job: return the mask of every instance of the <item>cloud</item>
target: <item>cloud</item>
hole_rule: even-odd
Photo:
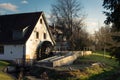
[[[0,5],[0,9],[3,9],[15,12],[19,10],[16,9],[19,8],[15,5],[10,3],[1,3]]]
[[[87,26],[95,27],[98,26],[98,20],[97,20],[94,18],[87,18],[85,21]]]
[[[49,13],[45,13],[45,16],[47,20],[48,24],[51,24],[51,14]]]
[[[0,8],[0,15],[2,15],[6,13],[6,11],[5,10],[1,10]]]
[[[28,1],[24,0],[21,2],[24,4],[28,4]]]
[[[49,18],[47,19],[51,18],[51,15],[47,13],[46,15],[45,13],[46,18]]]
[[[94,20],[91,19],[91,20],[86,21],[86,26],[87,24],[86,30],[89,32],[87,33],[94,34],[95,31],[98,30],[98,23]]]
[[[87,22],[87,26],[94,26],[94,27],[98,25],[98,23],[94,22]]]

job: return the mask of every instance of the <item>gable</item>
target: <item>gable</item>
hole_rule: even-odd
[[[29,37],[37,22],[42,13],[43,12],[36,12],[34,13],[24,13],[20,14],[4,15],[0,16],[0,44],[17,44],[15,43],[19,44],[27,42],[26,41]]]

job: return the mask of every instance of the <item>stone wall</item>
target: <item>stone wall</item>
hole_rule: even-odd
[[[73,51],[73,53],[76,53],[80,55],[78,56],[84,56],[93,54],[92,53],[92,51]]]
[[[87,55],[91,55],[92,53],[92,51],[73,51],[69,52],[61,56],[56,56],[49,58],[39,61],[39,64],[42,65],[56,67],[66,65],[72,64],[78,57]]]
[[[77,53],[72,53],[70,54],[69,53],[63,57],[63,58],[56,60],[53,61],[53,67],[57,67],[57,66],[69,65],[69,64],[72,64],[74,60],[75,61],[79,56]],[[69,54],[69,55],[68,54]]]

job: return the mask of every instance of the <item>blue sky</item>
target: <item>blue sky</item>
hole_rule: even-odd
[[[51,4],[54,4],[55,2],[55,0],[0,0],[0,14],[11,14],[20,13],[31,12],[40,11],[44,11],[44,12],[47,18],[48,16],[49,18],[51,8]],[[91,33],[93,33],[93,31],[98,30],[99,27],[104,25],[103,23],[105,19],[105,17],[103,13],[101,12],[105,10],[103,9],[102,5],[102,1],[104,0],[77,0],[80,1],[83,7],[84,7],[83,10],[85,13],[86,14],[87,14],[85,21],[87,28],[87,30]]]
[[[104,26],[104,21],[106,18],[104,14],[103,15],[103,11],[105,11],[105,8],[104,10],[102,6],[103,0],[81,0],[81,2],[84,7],[84,9],[87,15],[87,17],[85,21],[87,25],[87,29],[90,33],[94,33],[92,32],[97,30],[102,26]]]

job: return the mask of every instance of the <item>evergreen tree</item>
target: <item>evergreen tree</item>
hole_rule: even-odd
[[[104,12],[104,13],[107,17],[105,21],[105,22],[107,25],[112,24],[111,32],[111,36],[114,42],[115,43],[111,43],[112,48],[111,46],[110,51],[112,54],[113,55],[114,55],[119,62],[120,64],[120,0],[104,0],[103,2],[103,6],[107,11]]]

